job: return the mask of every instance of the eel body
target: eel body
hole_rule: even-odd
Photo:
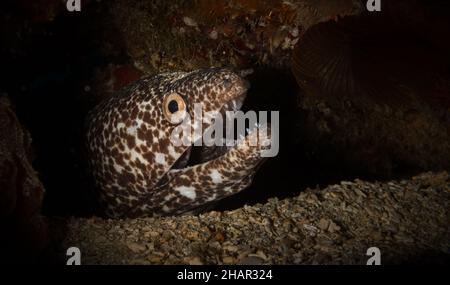
[[[194,146],[199,139],[197,130],[203,130],[215,123],[215,117],[206,116],[200,120],[201,125],[192,120],[192,131],[187,144],[174,143],[173,136],[176,129],[186,125],[186,116],[194,118],[194,106],[201,106],[203,113],[222,114],[226,111],[236,111],[241,107],[249,85],[247,81],[229,69],[204,69],[191,72],[166,73],[143,78],[121,90],[101,103],[92,110],[88,118],[87,135],[87,152],[91,170],[106,214],[113,217],[155,216],[181,214],[239,192],[249,186],[258,167],[264,160],[261,153],[270,138],[269,126],[257,126],[233,146]],[[249,143],[256,138],[258,143]]]

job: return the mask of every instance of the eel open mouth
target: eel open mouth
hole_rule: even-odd
[[[218,168],[225,170],[223,173],[233,174],[228,177],[223,175],[220,182],[211,186],[214,188],[229,188],[233,185],[239,185],[240,189],[249,185],[253,175],[265,159],[261,155],[261,150],[266,149],[269,144],[270,138],[270,125],[259,125],[256,121],[252,126],[248,125],[251,122],[246,122],[245,133],[237,133],[236,122],[236,117],[226,117],[226,112],[235,112],[240,110],[243,105],[246,95],[245,91],[229,101],[224,103],[217,115],[221,115],[223,120],[216,120],[217,117],[213,119],[212,124],[222,124],[219,129],[223,130],[223,139],[220,145],[205,146],[204,143],[200,146],[191,145],[172,166],[159,182],[158,186],[164,186],[170,184],[169,186],[176,187],[177,183],[176,181],[180,176],[193,175],[197,177],[196,181],[203,181],[202,176],[208,181],[212,173]],[[227,120],[231,120],[235,126],[231,134],[226,128]]]
[[[198,146],[193,145],[188,148],[178,160],[174,164],[171,169],[181,169],[204,163],[212,160],[223,155],[234,146],[227,146],[224,140],[223,145],[218,145],[208,146],[204,145]],[[231,134],[227,133],[226,127],[226,112],[235,112],[240,110],[243,105],[246,95],[245,93],[225,103],[221,108],[218,114],[222,117],[223,139],[230,139],[236,141],[237,133]],[[247,129],[245,135],[249,134]],[[212,124],[218,123],[215,120]]]

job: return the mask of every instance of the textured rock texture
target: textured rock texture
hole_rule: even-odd
[[[41,202],[43,197],[44,189],[36,173],[32,167],[30,158],[31,142],[29,134],[22,127],[12,109],[10,101],[4,97],[0,97],[0,229],[1,233],[0,240],[0,250],[2,253],[2,262],[24,262],[33,260],[48,243],[46,225],[40,213]]]
[[[244,0],[222,1],[207,0],[191,1],[138,1],[120,0],[111,6],[110,11],[114,19],[113,23],[121,35],[128,54],[138,68],[150,73],[171,70],[188,70],[212,66],[229,66],[241,68],[258,65],[266,65],[278,67],[285,67],[289,65],[292,48],[306,29],[319,22],[345,15],[353,15],[362,11],[358,0],[330,1],[295,0],[289,1],[273,0]]]
[[[367,182],[359,180],[332,185],[323,189],[308,189],[297,197],[282,200],[270,199],[265,205],[259,204],[227,212],[212,212],[197,216],[118,220],[106,220],[98,218],[69,220],[63,248],[78,246],[81,250],[84,264],[365,264],[368,258],[365,253],[369,247],[379,247],[382,254],[382,263],[440,263],[449,262],[450,252],[449,244],[450,236],[450,181],[448,172],[426,173],[404,180],[384,182]]]
[[[435,6],[425,1],[413,1],[407,5],[401,1],[387,2],[382,13],[371,13],[360,16],[345,17],[337,22],[320,23],[308,30],[294,50],[292,70],[301,88],[299,95],[299,109],[306,119],[299,131],[312,152],[321,154],[320,159],[337,160],[345,167],[376,175],[388,175],[411,170],[450,169],[450,75],[449,71],[450,61],[447,50],[450,31],[441,26],[450,19],[442,15],[442,10],[448,10],[448,5]]]

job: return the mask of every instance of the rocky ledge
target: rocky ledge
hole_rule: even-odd
[[[370,182],[358,180],[332,185],[322,189],[308,189],[296,197],[282,200],[271,199],[265,204],[259,204],[225,212],[211,212],[197,216],[111,220],[94,217],[86,219],[72,218],[67,221],[67,230],[63,243],[63,248],[78,246],[82,252],[82,264],[297,264],[365,264],[368,258],[366,254],[368,247],[378,247],[381,252],[381,263],[448,263],[450,254],[450,178],[447,172],[435,173],[425,173],[408,179],[383,182]]]

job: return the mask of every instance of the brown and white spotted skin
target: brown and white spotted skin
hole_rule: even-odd
[[[260,154],[264,147],[260,143],[255,146],[250,146],[249,141],[257,137],[258,132],[264,134],[260,139],[269,140],[267,128],[261,127],[251,132],[238,145],[231,148],[221,147],[206,147],[178,146],[172,144],[171,137],[172,132],[180,123],[177,115],[184,110],[194,119],[193,107],[196,102],[202,104],[203,112],[235,110],[241,106],[249,84],[237,74],[227,69],[206,69],[185,73],[181,72],[161,74],[140,79],[97,106],[89,116],[87,137],[88,155],[91,167],[106,213],[112,217],[127,217],[181,214],[213,201],[218,200],[238,192],[249,186],[257,167],[264,159]],[[193,155],[195,151],[196,160],[193,164]],[[204,121],[203,129],[209,123]]]

